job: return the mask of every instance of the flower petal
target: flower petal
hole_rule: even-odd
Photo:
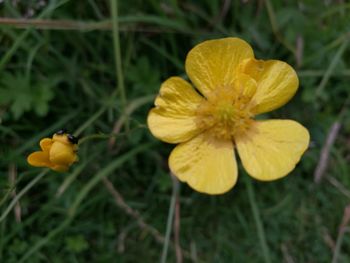
[[[248,43],[238,38],[222,38],[224,39],[211,40],[205,41],[195,46],[188,54],[186,60],[186,72],[192,82],[196,87],[204,96],[208,97],[211,91],[219,87],[232,86],[235,76],[235,72],[239,64],[245,59],[254,57],[253,51]]]
[[[221,194],[226,192],[232,188],[235,184],[237,179],[237,167],[233,149],[233,145],[232,141],[227,141],[219,140],[209,136],[208,132],[206,132],[201,134],[189,141],[178,145],[172,152],[169,158],[169,165],[173,174],[178,177],[181,181],[186,182],[194,189],[200,192],[211,194]]]
[[[285,62],[277,60],[269,60],[265,61],[261,60],[257,60],[253,58],[245,61],[240,65],[239,71],[248,75],[257,81],[257,91],[251,100],[256,104],[253,110],[255,114],[271,111],[282,106],[286,103],[293,97],[297,90],[299,82],[297,75],[293,68]]]
[[[148,126],[153,135],[163,141],[170,143],[177,143],[186,141],[192,138],[200,132],[199,128],[197,127],[195,113],[200,103],[204,100],[192,87],[188,82],[179,77],[171,77],[162,84],[159,94],[155,101],[156,108],[153,108],[149,113],[147,123],[148,121]]]
[[[50,160],[53,165],[68,166],[75,162],[77,160],[77,156],[75,152],[73,150],[74,145],[68,145],[59,141],[55,141],[52,145],[51,149],[50,150]]]
[[[49,138],[45,138],[40,141],[40,145],[41,149],[45,152],[46,151],[48,152],[49,151],[51,146],[53,142],[53,140]]]
[[[237,73],[239,74],[236,74],[237,79],[236,77],[234,84],[234,93],[235,93],[242,96],[240,97],[245,97],[249,99],[249,100],[253,97],[256,92],[257,88],[257,82],[253,78],[246,74],[241,73]]]
[[[37,167],[50,167],[51,163],[49,159],[49,155],[48,152],[37,151],[30,154],[27,158],[27,162],[31,165]]]
[[[269,120],[265,121],[258,121],[254,123],[252,129],[246,134],[236,138],[236,146],[244,167],[251,176],[259,180],[268,181],[277,179],[283,177],[293,170],[295,166],[299,161],[302,155],[308,147],[310,138],[308,131],[300,124],[291,120]]]
[[[52,165],[50,168],[55,171],[58,172],[64,172],[68,171],[69,167],[70,166],[64,165]]]

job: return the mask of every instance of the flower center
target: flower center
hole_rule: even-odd
[[[205,101],[201,103],[197,109],[196,115],[196,119],[198,127],[205,130],[210,129],[214,136],[221,139],[232,139],[237,135],[247,131],[252,122],[253,113],[251,111],[252,106],[251,99],[251,94],[244,94],[235,90],[231,87],[226,87],[224,88],[219,88],[212,92]]]

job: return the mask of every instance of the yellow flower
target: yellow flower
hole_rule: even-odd
[[[52,138],[45,138],[40,141],[40,146],[43,151],[32,152],[27,158],[28,163],[33,166],[38,167],[47,167],[51,169],[59,172],[63,172],[67,171],[72,164],[78,160],[77,152],[78,148],[77,144],[78,140],[73,135],[67,134],[65,130],[62,130],[54,134]]]
[[[293,120],[254,120],[254,116],[274,110],[288,102],[296,92],[298,87],[298,78],[293,68],[286,63],[278,60],[255,60],[253,51],[249,44],[238,38],[226,38],[206,41],[197,45],[188,53],[185,66],[187,75],[196,88],[195,90],[190,83],[179,77],[171,77],[164,82],[155,101],[155,106],[148,115],[148,126],[153,135],[163,141],[170,143],[180,143],[172,152],[169,158],[169,165],[171,170],[181,181],[186,182],[197,191],[210,194],[220,194],[228,191],[234,186],[237,180],[237,167],[234,150],[236,148],[245,169],[254,178],[264,181],[271,181],[285,176],[292,171],[309,145],[309,133],[303,126]]]

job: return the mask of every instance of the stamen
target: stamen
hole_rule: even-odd
[[[207,100],[200,105],[197,110],[197,124],[200,129],[211,130],[215,137],[222,139],[232,139],[237,135],[246,132],[251,124],[253,115],[250,110],[252,106],[251,100],[252,94],[247,95],[242,93],[242,89],[236,90],[231,87],[217,88],[213,93],[208,96]]]

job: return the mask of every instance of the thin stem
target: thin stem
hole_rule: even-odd
[[[36,243],[31,246],[31,247],[18,262],[19,263],[25,262],[32,254],[43,246],[47,243],[58,234],[62,231],[70,224],[73,219],[73,217],[67,217],[59,226],[51,231],[50,231],[48,235],[41,239]]]
[[[339,258],[340,258],[341,246],[343,242],[344,237],[346,232],[349,232],[350,228],[346,226],[349,224],[350,220],[350,204],[346,206],[343,213],[343,217],[339,227],[338,235],[335,248],[332,259],[332,263],[337,263]]]
[[[81,173],[88,164],[99,154],[96,153],[94,153],[91,155],[83,162],[73,170],[73,172],[68,175],[58,189],[55,196],[58,198],[61,196],[72,183]]]
[[[94,122],[106,111],[108,107],[106,106],[99,109],[101,110],[98,111],[86,121],[77,129],[74,133],[75,136],[79,136],[82,132]]]
[[[114,125],[113,129],[112,134],[118,135],[119,134],[122,127],[126,122],[131,114],[137,109],[145,104],[154,100],[155,96],[156,95],[149,95],[142,97],[138,98],[133,101],[126,107],[124,112],[116,122]],[[111,149],[115,143],[116,141],[116,137],[118,136],[115,136],[111,137],[108,144],[109,144],[109,149]]]
[[[17,28],[28,28],[32,27],[36,29],[62,30],[80,30],[82,31],[87,30],[91,31],[92,30],[111,30],[111,22],[108,20],[96,22],[85,22],[70,20],[60,20],[38,19],[27,19],[5,18],[0,18],[0,24],[3,28],[3,26],[9,26]]]
[[[347,47],[350,39],[346,38],[343,43],[339,48],[333,59],[330,64],[321,81],[315,92],[316,97],[320,96],[322,92],[327,84],[334,70],[340,59]]]
[[[91,140],[100,139],[107,139],[119,136],[116,134],[94,134],[86,136],[79,140],[79,146],[80,146],[84,143]]]
[[[296,49],[282,37],[279,31],[276,18],[275,15],[272,4],[271,4],[270,0],[266,0],[264,1],[266,6],[269,19],[271,24],[272,30],[274,34],[278,41],[282,42],[280,43],[282,44],[295,55],[296,53]]]
[[[146,231],[150,233],[154,238],[157,242],[164,245],[165,241],[165,239],[160,233],[157,229],[152,226],[147,224],[142,217],[139,211],[129,206],[125,201],[123,196],[122,195],[115,187],[110,181],[107,177],[102,179],[106,187],[113,197],[116,205],[120,208],[128,215],[135,220],[138,225],[141,229]],[[181,250],[183,256],[189,259],[191,258],[191,257],[190,253],[186,250]],[[169,240],[170,246],[172,246],[176,251],[178,246],[179,247],[178,243],[172,244]],[[179,198],[179,194],[177,194],[177,199]],[[176,214],[175,212],[175,216],[176,218]],[[198,259],[197,261],[194,262],[198,262]]]
[[[26,30],[17,37],[15,42],[13,43],[11,47],[2,57],[0,61],[0,71],[4,68],[6,64],[16,52],[19,47],[26,37],[31,33],[33,29],[29,26]],[[54,10],[67,2],[67,0],[62,0],[64,1],[59,1],[58,3],[54,3],[57,1],[53,1],[53,3],[48,5],[46,9],[41,12],[38,16],[39,19],[49,14]]]
[[[308,57],[304,59],[303,63],[304,65],[311,62],[319,57],[323,54],[327,54],[327,52],[340,45],[348,38],[350,37],[350,32],[345,32],[347,33],[342,34],[336,39],[329,43],[330,44],[325,45]],[[323,76],[322,74],[321,76]]]
[[[339,234],[337,239],[336,244],[335,250],[332,259],[331,263],[337,263],[340,255],[341,249],[341,245],[342,245],[345,233],[349,231],[349,228],[344,228],[346,229],[341,230]]]
[[[10,162],[8,170],[9,178],[9,183],[11,187],[13,189],[11,194],[13,198],[16,198],[17,193],[16,192],[16,188],[15,186],[17,178],[17,168],[15,164]],[[20,202],[17,202],[14,208],[14,212],[16,220],[19,224],[21,221],[21,207]]]
[[[75,200],[69,209],[68,214],[68,216],[74,217],[78,208],[80,204],[83,200],[93,188],[98,183],[104,178],[127,161],[132,158],[136,155],[150,147],[152,144],[150,143],[146,143],[135,148],[124,154],[112,162],[93,177],[84,187],[78,194]]]
[[[53,19],[34,19],[0,18],[0,28],[8,27],[11,28],[29,29],[52,30],[76,30],[81,31],[104,30],[112,30],[113,28],[111,20],[93,21],[84,21]],[[119,31],[134,32],[179,32],[186,34],[195,35],[200,33],[191,31],[184,27],[180,24],[171,19],[163,18],[151,15],[132,15],[128,16],[119,16],[118,22],[120,23]],[[137,27],[138,23],[146,24],[147,28],[143,27]]]
[[[121,194],[115,187],[112,183],[108,178],[103,178],[102,180],[105,186],[109,192],[110,192],[114,199],[116,205],[120,208],[128,215],[134,219],[142,230],[146,230],[148,232],[154,237],[156,241],[163,244],[165,239],[164,238],[159,232],[157,229],[152,226],[147,224],[142,217],[139,212],[131,207],[125,202],[124,198]]]
[[[11,202],[4,212],[2,214],[0,218],[0,222],[1,222],[5,219],[8,214],[17,203],[23,195],[29,191],[35,184],[47,174],[49,170],[47,169],[45,169],[36,177],[27,184],[16,196]]]
[[[176,263],[182,263],[183,261],[183,255],[180,243],[180,219],[181,215],[180,208],[180,186],[178,183],[177,179],[173,176],[173,184],[178,184],[178,190],[176,196],[175,212],[174,225],[174,238],[176,257]]]
[[[168,215],[166,230],[165,238],[165,242],[164,242],[162,254],[160,263],[166,263],[167,261],[167,256],[170,240],[170,236],[172,231],[174,215],[175,210],[176,198],[178,190],[178,182],[175,178],[174,180],[172,192],[172,193],[169,210]]]
[[[326,70],[302,70],[297,72],[298,76],[302,78],[303,77],[321,77],[325,75]],[[346,77],[350,76],[350,71],[349,69],[345,69],[343,70],[338,70],[331,75],[341,77]]]
[[[118,88],[120,95],[121,103],[123,111],[125,110],[127,101],[126,96],[124,84],[124,79],[123,75],[121,58],[120,45],[119,31],[118,12],[118,0],[110,0],[112,16],[112,24],[113,40],[115,56],[116,68],[116,72],[118,84]]]
[[[139,125],[135,127],[130,129],[127,133],[125,132],[121,133],[119,132],[115,132],[108,134],[98,133],[100,134],[94,134],[88,135],[79,139],[79,141],[78,145],[80,146],[86,142],[89,141],[99,139],[103,140],[106,139],[114,139],[127,136],[131,134],[135,131],[139,129],[144,129],[147,127],[143,125]]]
[[[249,200],[251,207],[256,226],[260,243],[261,249],[262,249],[265,263],[271,263],[271,260],[269,250],[267,245],[265,233],[261,218],[260,216],[258,207],[256,201],[253,186],[251,180],[247,177],[245,181],[247,187]]]

